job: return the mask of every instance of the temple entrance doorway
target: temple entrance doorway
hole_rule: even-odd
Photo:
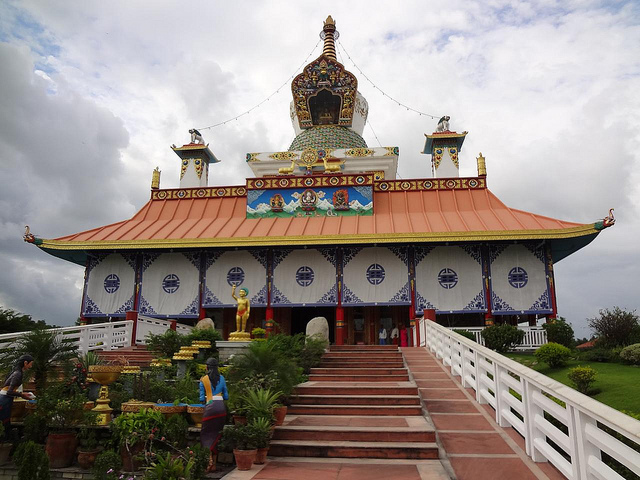
[[[293,307],[291,313],[291,335],[295,335],[297,333],[306,333],[306,327],[308,322],[315,317],[323,317],[327,319],[329,327],[329,339],[330,343],[334,343],[335,307]]]

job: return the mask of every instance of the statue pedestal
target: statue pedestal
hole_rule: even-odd
[[[250,341],[216,341],[216,347],[219,353],[220,364],[226,363],[229,358],[233,355],[238,355],[243,353],[245,349],[250,345]]]
[[[241,332],[237,331],[229,334],[229,336],[228,341],[233,342],[246,342],[251,341],[251,338],[250,333],[246,332]]]

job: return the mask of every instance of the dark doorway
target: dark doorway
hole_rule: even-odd
[[[327,319],[329,326],[329,339],[330,343],[334,343],[335,307],[293,307],[291,315],[291,335],[295,335],[297,333],[306,333],[306,324],[312,319],[316,317],[323,317]]]

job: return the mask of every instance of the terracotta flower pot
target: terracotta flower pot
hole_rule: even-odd
[[[77,436],[75,432],[71,433],[50,433],[47,438],[45,450],[49,458],[50,464],[50,468],[65,468],[72,465],[77,445]]]
[[[100,449],[96,449],[91,451],[78,451],[77,461],[79,465],[82,469],[86,470],[90,469],[93,465],[95,461],[97,456],[100,452]]]
[[[260,465],[265,463],[269,447],[264,447],[266,448],[261,448],[257,449],[256,457],[254,461],[255,464]]]
[[[250,470],[254,462],[257,453],[257,449],[251,450],[238,450],[234,449],[233,451],[237,466],[238,470]]]
[[[279,426],[283,424],[287,413],[287,406],[280,406],[282,407],[277,407],[273,410],[275,418],[275,423],[278,427]]]

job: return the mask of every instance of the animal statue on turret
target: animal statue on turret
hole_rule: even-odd
[[[450,116],[443,116],[439,121],[437,126],[436,128],[436,132],[446,132],[450,131],[450,126],[449,124]]]
[[[24,241],[28,243],[34,243],[35,241],[35,236],[30,232],[30,228],[29,226],[25,226],[25,233],[23,237]]]
[[[190,129],[189,132],[191,135],[191,144],[204,144],[204,142],[203,138],[201,134],[198,130],[194,129]]]

